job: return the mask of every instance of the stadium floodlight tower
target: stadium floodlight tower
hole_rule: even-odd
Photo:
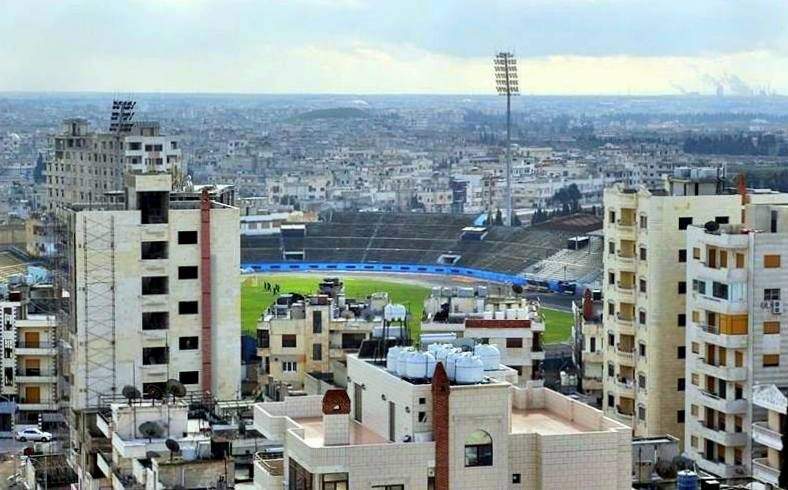
[[[513,217],[513,204],[512,199],[511,176],[511,97],[519,95],[519,90],[516,59],[512,53],[503,51],[496,54],[494,61],[494,65],[497,93],[502,96],[506,96],[507,105],[506,116],[507,129],[506,152],[506,222],[508,226],[513,226],[514,222]]]

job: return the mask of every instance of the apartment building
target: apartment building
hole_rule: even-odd
[[[456,344],[470,346],[480,343],[494,345],[501,354],[501,364],[516,370],[521,383],[542,379],[542,363],[545,358],[542,338],[544,334],[545,325],[538,301],[507,294],[491,294],[485,286],[474,287],[433,288],[430,296],[425,299],[425,312],[427,319],[421,325],[421,341],[423,345],[436,342],[452,342]]]
[[[605,191],[604,202],[605,209],[604,226],[606,249],[603,260],[604,276],[603,292],[605,303],[603,314],[604,346],[603,408],[606,414],[631,425],[636,436],[669,435],[684,437],[685,409],[686,298],[688,290],[686,275],[687,251],[686,230],[690,225],[714,221],[721,224],[741,223],[741,197],[725,190],[723,177],[717,169],[676,169],[673,175],[664,180],[664,189],[628,188],[619,184]]]
[[[575,364],[580,367],[580,384],[581,392],[591,397],[597,407],[602,407],[604,367],[604,347],[603,313],[604,303],[601,291],[586,289],[578,307],[578,302],[573,302],[574,327],[572,331],[573,353]]]
[[[258,355],[261,359],[261,384],[265,385],[269,398],[278,399],[289,390],[300,390],[319,380],[342,386],[346,385],[344,361],[347,353],[357,352],[364,340],[371,338],[373,334],[382,335],[387,307],[390,315],[389,299],[387,293],[375,293],[368,298],[359,299],[347,298],[341,281],[336,278],[326,278],[319,284],[317,294],[306,296],[287,294],[280,295],[270,309],[262,315],[257,326],[258,342]],[[404,315],[404,306],[396,308]]]
[[[119,395],[122,386],[133,385],[144,394],[160,391],[168,379],[178,379],[191,390],[207,392],[221,399],[235,398],[239,395],[240,375],[240,300],[239,215],[233,203],[233,188],[198,188],[182,191],[173,190],[171,174],[166,173],[127,174],[126,200],[99,207],[73,205],[68,219],[71,261],[72,328],[68,339],[70,368],[67,377],[72,409],[77,410],[100,405],[102,397]]]
[[[752,404],[754,409],[760,412],[760,420],[752,423],[752,441],[753,447],[752,472],[753,478],[770,488],[788,488],[788,472],[783,471],[784,465],[785,436],[788,430],[786,426],[786,415],[788,411],[788,399],[785,388],[781,388],[773,384],[755,385],[752,391]]]
[[[745,225],[722,225],[690,226],[687,232],[687,312],[688,318],[686,364],[687,389],[686,394],[686,452],[702,470],[720,477],[747,475],[756,468],[750,464],[754,456],[752,441],[756,428],[757,412],[752,403],[755,387],[769,385],[788,386],[788,341],[782,333],[785,291],[788,287],[788,275],[781,259],[788,254],[788,205],[753,203],[745,208]],[[775,199],[788,200],[785,195],[775,195]]]
[[[484,377],[471,384],[458,384],[438,362],[431,379],[403,379],[372,360],[352,354],[347,357],[349,390],[332,389],[323,395],[287,398],[283,401],[257,404],[254,408],[254,428],[268,439],[282,443],[283,457],[274,459],[261,453],[255,461],[255,487],[259,489],[297,488],[450,489],[554,489],[558,488],[629,489],[631,485],[631,436],[629,427],[606,417],[598,410],[541,386],[515,386],[498,378]]]
[[[74,203],[102,203],[112,199],[105,194],[123,190],[125,172],[129,170],[138,171],[161,171],[168,169],[179,179],[183,171],[181,164],[182,155],[177,140],[160,134],[160,128],[158,122],[136,122],[117,131],[109,132],[92,131],[86,119],[72,118],[63,121],[61,132],[53,137],[53,154],[46,164],[46,206],[48,211],[63,209]]]
[[[0,432],[10,432],[20,425],[39,425],[51,418],[57,410],[57,353],[55,341],[56,329],[56,317],[52,314],[39,314],[28,312],[28,300],[20,291],[12,291],[7,301],[0,302],[0,319],[2,326],[0,333],[3,348],[2,367],[2,382],[0,386],[0,395],[13,401],[14,412],[1,418]]]

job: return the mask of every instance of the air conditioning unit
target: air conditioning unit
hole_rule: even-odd
[[[771,306],[771,310],[773,314],[781,314],[782,312],[782,306],[781,301],[772,301]]]

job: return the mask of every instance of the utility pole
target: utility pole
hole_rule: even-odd
[[[513,227],[513,212],[511,180],[511,97],[519,95],[518,79],[517,70],[516,59],[512,53],[502,51],[497,54],[494,59],[494,65],[496,84],[496,89],[499,95],[506,96],[507,107],[506,112],[506,125],[507,129],[506,148],[506,224]]]

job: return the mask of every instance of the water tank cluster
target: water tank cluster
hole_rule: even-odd
[[[437,362],[443,363],[449,380],[458,384],[473,384],[481,382],[484,378],[484,372],[498,369],[500,364],[500,353],[497,347],[485,344],[476,345],[473,352],[466,352],[450,344],[435,343],[429,345],[427,351],[419,351],[412,347],[391,347],[388,351],[386,362],[386,370],[400,377],[412,379],[427,379],[432,378]]]
[[[492,320],[492,319],[499,320],[523,320],[532,319],[534,315],[528,308],[511,308],[503,310],[499,310],[495,311],[492,309],[492,305],[488,305],[488,308],[482,314],[483,319]]]

